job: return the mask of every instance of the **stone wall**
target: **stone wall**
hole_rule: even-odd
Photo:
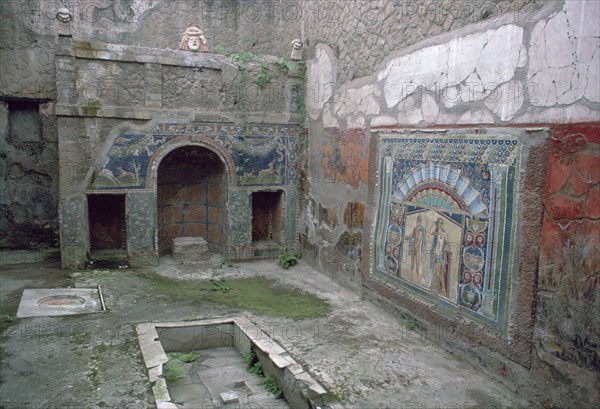
[[[58,157],[57,153],[55,103],[69,101],[70,95],[82,97],[69,103],[95,99],[106,105],[117,106],[140,102],[139,97],[143,94],[136,64],[116,64],[106,69],[121,74],[109,76],[111,83],[99,83],[89,76],[78,78],[76,93],[73,83],[67,83],[60,77],[58,93],[56,71],[57,34],[61,29],[56,17],[59,7],[66,4],[73,17],[69,30],[74,40],[87,44],[98,41],[114,44],[178,50],[185,28],[198,25],[204,32],[211,52],[247,54],[246,58],[270,54],[272,62],[281,57],[289,58],[291,40],[301,36],[301,1],[183,0],[101,0],[76,0],[65,2],[40,0],[6,1],[0,4],[0,101],[26,100],[40,104],[41,131],[44,135],[35,146],[29,141],[26,146],[20,142],[16,145],[7,137],[9,118],[5,104],[0,111],[0,121],[3,125],[2,152],[2,177],[7,183],[2,188],[2,210],[0,248],[28,248],[40,245],[55,245],[55,234],[58,224]],[[164,77],[174,83],[169,95],[165,96],[165,108],[174,109],[199,101],[204,108],[220,103],[219,84],[211,82],[199,83],[191,72],[182,77],[180,67],[173,67]],[[241,104],[275,109],[285,83],[272,81],[266,92],[258,90],[253,78],[229,94],[226,104]],[[80,163],[88,162],[97,152],[86,147],[78,152],[80,146],[70,150],[74,154],[67,165],[72,173],[61,182],[71,183]],[[98,137],[102,130],[115,124],[108,119],[89,119],[86,126],[93,126]],[[33,209],[25,205],[31,198],[38,203]],[[189,97],[199,93],[204,97],[200,100]],[[272,72],[267,75],[274,79],[279,74]]]
[[[391,54],[423,40],[464,26],[482,21],[495,22],[503,15],[509,14],[515,23],[531,21],[533,15],[544,3],[540,1],[510,0],[482,0],[436,1],[405,0],[401,1],[385,0],[372,0],[322,1],[306,0],[305,4],[304,19],[305,32],[313,52],[317,43],[327,44],[336,52],[339,63],[338,84],[342,84],[349,80],[367,75]]]
[[[274,56],[236,58],[213,53],[198,53],[77,40],[67,37],[59,37],[56,54],[58,99],[55,111],[58,121],[60,176],[61,257],[64,266],[78,266],[94,255],[86,232],[95,233],[88,221],[93,219],[88,195],[125,195],[123,214],[127,215],[127,220],[121,222],[127,245],[113,250],[125,250],[132,266],[157,262],[159,251],[167,254],[171,238],[182,236],[206,237],[211,250],[226,257],[244,259],[253,258],[251,196],[256,191],[282,191],[286,201],[283,221],[286,234],[279,244],[296,249],[296,147],[299,133],[297,112],[289,101],[302,86],[297,67],[278,64]],[[218,179],[176,179],[168,175],[191,174],[207,161],[208,155],[224,168]],[[218,186],[221,191],[218,201],[213,196],[212,186]],[[134,214],[134,209],[153,209],[146,215]],[[158,170],[164,158],[165,172],[159,175]],[[167,184],[177,188],[169,193]]]
[[[28,103],[13,101],[9,103],[0,101],[0,175],[2,187],[0,189],[0,249],[24,249],[57,246],[58,222],[57,218],[58,192],[58,152],[56,130],[56,121],[52,112],[54,104],[33,102]]]
[[[502,3],[526,11],[527,18],[519,19],[512,11],[488,20],[450,23],[448,34],[435,27],[437,35],[407,41],[415,44],[376,57],[379,34],[357,36],[356,44],[371,44],[361,56],[341,38],[326,36],[335,29],[317,31],[320,41],[310,41],[306,101],[310,135],[306,164],[301,235],[308,261],[350,287],[361,288],[367,297],[392,309],[407,310],[427,328],[453,334],[453,342],[443,342],[454,351],[462,351],[500,378],[520,379],[518,387],[531,391],[546,405],[568,406],[574,401],[598,404],[597,361],[599,322],[588,317],[598,304],[597,250],[597,183],[598,156],[597,133],[600,105],[599,31],[593,17],[600,13],[596,1],[559,1],[543,4]],[[522,150],[521,169],[516,175],[517,191],[511,202],[516,208],[515,234],[505,236],[506,241],[515,240],[514,253],[504,287],[509,310],[503,330],[484,320],[478,323],[466,309],[452,305],[447,294],[438,294],[425,281],[417,285],[414,276],[381,276],[373,249],[385,249],[385,234],[375,236],[383,202],[378,194],[384,189],[382,139],[391,134],[401,139],[430,140],[432,145],[412,143],[387,156],[394,158],[401,151],[438,164],[440,172],[453,156],[466,154],[460,142],[471,138],[501,140],[505,131],[530,151]],[[473,276],[461,272],[458,290],[472,288]],[[344,252],[350,242],[362,241],[360,251]],[[492,264],[509,253],[494,253],[487,250]],[[457,299],[475,307],[480,297]],[[393,175],[402,175],[402,161],[395,162]],[[352,5],[337,4],[350,18]],[[362,229],[352,219],[358,220],[363,213]],[[498,237],[488,230],[487,240]],[[425,150],[405,150],[420,145]],[[390,189],[403,189],[401,185],[392,184]],[[408,216],[418,209],[407,207]],[[412,238],[404,234],[407,246]]]

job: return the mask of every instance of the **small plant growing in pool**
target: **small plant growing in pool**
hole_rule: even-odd
[[[249,352],[244,353],[244,364],[248,367],[249,367],[256,361],[256,357],[254,353],[251,351],[247,351]]]
[[[274,397],[278,399],[282,397],[283,393],[283,392],[271,377],[267,376],[266,376],[262,384],[268,391],[274,395]]]
[[[180,365],[174,362],[170,361],[164,366],[164,370],[165,378],[168,382],[174,382],[179,379],[183,377],[185,369]]]
[[[245,354],[244,355],[244,363],[246,364],[248,372],[254,374],[261,376],[263,376],[263,372],[262,365],[258,360],[258,359],[255,354],[251,351],[250,351]]]
[[[17,317],[13,314],[7,314],[5,317],[5,321],[8,323],[13,323],[17,321]]]
[[[251,373],[258,375],[263,375],[263,371],[261,362],[257,362],[248,368],[248,372]]]
[[[185,363],[190,363],[196,361],[199,357],[199,356],[192,352],[188,353],[180,353],[174,354],[174,357],[181,361]]]

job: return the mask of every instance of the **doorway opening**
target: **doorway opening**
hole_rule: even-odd
[[[284,241],[283,222],[284,214],[283,195],[283,191],[280,190],[276,191],[261,191],[252,193],[252,239],[254,256],[262,257],[275,255],[279,253],[279,249]]]
[[[186,146],[170,152],[161,162],[158,170],[157,181],[157,192],[158,240],[160,256],[172,253],[173,247],[173,239],[180,237],[202,237],[208,244],[208,248],[211,253],[222,253],[223,244],[227,242],[225,230],[227,180],[225,166],[217,154],[206,148],[199,146]]]
[[[88,214],[90,237],[90,247],[92,259],[120,259],[126,257],[126,214],[125,210],[126,196],[123,194],[91,194],[87,196],[88,202]]]

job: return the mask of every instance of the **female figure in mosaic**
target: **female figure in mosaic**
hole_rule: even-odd
[[[446,297],[448,296],[447,285],[447,278],[449,255],[448,237],[442,226],[443,226],[443,220],[438,218],[435,226],[430,233],[433,235],[431,254],[431,261],[430,265],[432,269],[432,286],[434,291]]]

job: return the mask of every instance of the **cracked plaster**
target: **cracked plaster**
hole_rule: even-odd
[[[355,128],[363,123],[377,126],[431,124],[455,124],[555,121],[567,118],[580,121],[598,120],[598,113],[585,105],[600,101],[600,31],[592,17],[600,12],[600,3],[567,1],[561,10],[540,21],[532,28],[515,24],[506,24],[493,29],[483,28],[478,32],[453,38],[438,44],[431,45],[392,59],[371,77],[371,84],[361,80],[359,86],[347,88],[333,99],[335,106],[326,108],[323,113],[324,127],[338,127],[341,119],[348,118],[347,128]],[[326,61],[322,62],[319,54],[310,69],[319,73],[320,66],[326,73],[336,59],[328,52]],[[570,105],[579,101],[583,103],[554,109],[557,105]],[[379,97],[386,101],[383,105],[378,104]],[[311,118],[317,118],[318,114],[312,113]],[[540,110],[533,107],[551,108]]]

